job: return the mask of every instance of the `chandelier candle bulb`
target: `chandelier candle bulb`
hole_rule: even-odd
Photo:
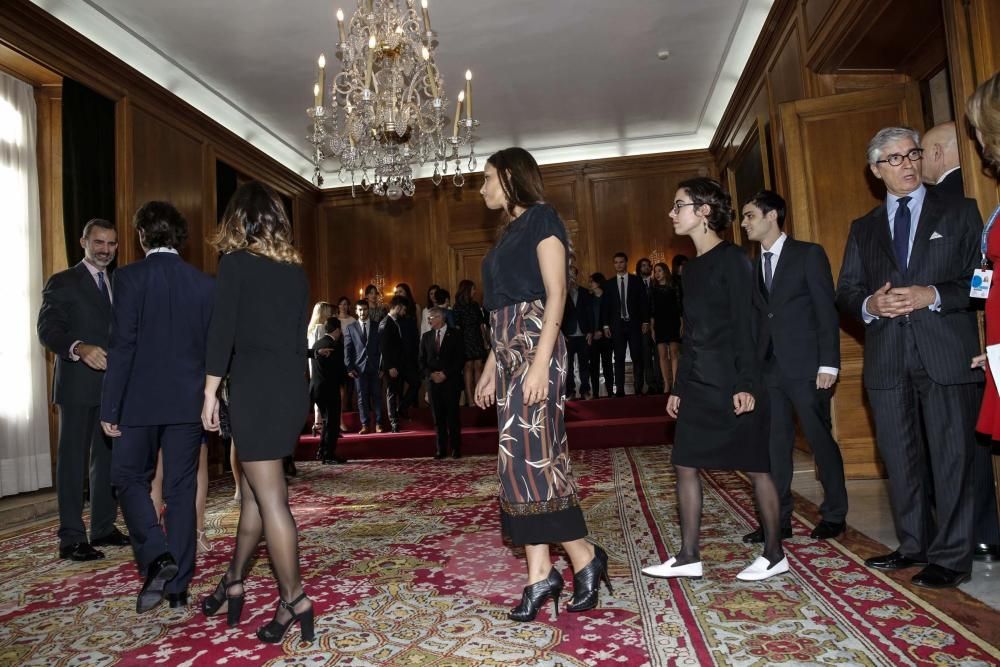
[[[472,120],[472,91],[471,86],[472,74],[471,70],[467,70],[465,74],[466,83],[465,92],[465,102],[466,120]]]
[[[421,8],[423,21],[424,25],[424,29],[425,33],[432,31],[430,20],[429,21],[428,0],[421,0]]]
[[[346,38],[344,24],[344,15],[342,9],[338,9],[336,13],[337,18],[340,41],[341,45],[347,42]]]
[[[376,45],[376,39],[374,35],[371,35],[368,42],[367,63],[366,69],[365,88],[367,89],[371,84],[374,52]]]
[[[462,107],[465,97],[464,90],[458,94],[453,125],[453,137],[458,138],[458,130]]]
[[[425,45],[421,51],[425,64],[427,74],[429,81],[432,94],[435,99],[439,97],[436,79],[433,71],[433,67],[430,61],[430,56],[429,51]]]
[[[325,90],[325,72],[326,62],[325,55],[321,53],[318,59],[318,85],[319,89],[317,97],[317,106],[324,106]]]
[[[318,107],[322,106],[320,96],[321,87],[318,83],[314,83],[313,91],[314,95],[314,106]]]

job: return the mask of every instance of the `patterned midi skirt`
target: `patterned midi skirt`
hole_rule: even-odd
[[[499,436],[498,474],[500,482],[499,500],[503,530],[515,545],[567,542],[587,536],[587,528],[579,502],[569,455],[564,414],[567,355],[565,339],[559,334],[549,366],[549,392],[546,400],[533,406],[524,406],[523,381],[535,356],[535,349],[541,334],[544,306],[541,300],[507,306],[492,312],[493,351],[496,359],[496,388]]]

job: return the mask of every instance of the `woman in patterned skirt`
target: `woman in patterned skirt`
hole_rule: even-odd
[[[533,157],[521,148],[507,148],[492,155],[487,162],[481,194],[488,209],[505,211],[508,220],[495,245],[483,260],[482,281],[485,307],[491,312],[492,348],[475,391],[476,404],[483,409],[496,403],[500,430],[499,451],[500,504],[502,527],[514,544],[525,546],[529,584],[524,588],[521,602],[508,616],[517,621],[533,621],[541,605],[552,596],[556,615],[564,581],[550,561],[549,543],[561,543],[575,570],[573,598],[567,609],[572,612],[590,610],[598,604],[598,586],[602,578],[611,592],[607,571],[607,554],[586,540],[587,530],[570,464],[564,416],[567,348],[560,329],[566,294],[568,237],[564,225],[555,210],[544,202],[541,174]]]

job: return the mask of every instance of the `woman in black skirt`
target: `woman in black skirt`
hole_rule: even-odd
[[[664,393],[670,393],[670,388],[676,374],[672,372],[670,354],[672,346],[680,343],[680,315],[677,294],[673,287],[669,269],[665,263],[659,262],[653,266],[653,280],[651,301],[652,305],[651,311],[650,324],[654,341],[657,347],[659,365],[664,384]]]
[[[670,215],[676,234],[691,237],[698,254],[684,268],[684,348],[677,377],[666,407],[668,415],[677,419],[672,459],[676,474],[682,541],[679,552],[663,564],[644,568],[643,573],[658,577],[702,577],[702,567],[698,544],[702,506],[701,468],[741,470],[751,477],[765,533],[764,553],[736,577],[742,580],[760,580],[789,571],[780,540],[778,496],[769,472],[769,413],[755,355],[752,318],[752,267],[741,249],[722,239],[720,235],[734,220],[730,198],[713,179],[697,178],[680,183]]]
[[[480,192],[488,209],[505,211],[508,219],[496,243],[483,260],[482,279],[485,306],[491,313],[492,348],[475,391],[476,404],[484,409],[496,403],[500,430],[499,453],[500,503],[502,527],[513,543],[525,547],[528,569],[528,584],[523,590],[521,602],[508,616],[515,621],[533,621],[541,605],[551,596],[557,613],[564,580],[550,562],[549,543],[561,543],[572,563],[574,574],[573,598],[567,609],[572,612],[589,610],[598,604],[598,586],[602,578],[610,591],[606,552],[586,540],[587,530],[570,464],[564,417],[567,351],[560,327],[566,296],[568,241],[566,229],[555,210],[545,203],[541,175],[534,158],[522,148],[509,148],[491,155],[484,170],[485,182]]]

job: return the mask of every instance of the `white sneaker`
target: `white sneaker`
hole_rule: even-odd
[[[789,572],[789,567],[787,557],[785,557],[772,567],[767,559],[763,557],[758,557],[751,565],[743,570],[737,575],[737,579],[745,581],[757,581],[766,579],[770,577]]]
[[[677,559],[672,557],[663,564],[647,567],[642,569],[643,573],[649,576],[665,578],[678,577],[685,577],[698,578],[702,577],[703,571],[701,561],[678,566],[673,566]]]

